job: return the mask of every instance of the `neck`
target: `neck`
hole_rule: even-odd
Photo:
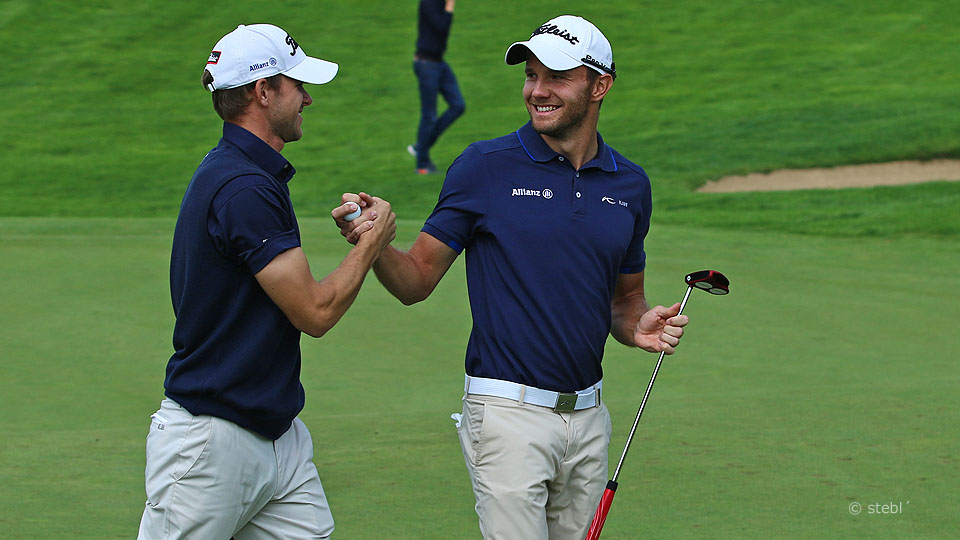
[[[562,135],[554,135],[540,134],[541,137],[551,149],[566,157],[574,168],[579,170],[584,164],[594,158],[598,152],[597,131],[597,121],[595,117],[591,120],[586,120],[579,126]]]
[[[252,114],[248,114],[232,121],[234,123],[255,135],[266,143],[279,153],[281,152],[284,146],[284,141],[270,130],[269,123],[264,119],[257,118]]]

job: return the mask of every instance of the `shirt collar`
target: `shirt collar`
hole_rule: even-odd
[[[553,150],[534,129],[530,121],[516,131],[518,139],[529,157],[535,162],[547,162],[558,157],[560,154]],[[616,172],[618,168],[611,148],[605,144],[600,134],[597,132],[598,148],[598,156],[586,163],[583,168],[597,167],[606,172]]]
[[[273,176],[278,180],[284,182],[289,182],[295,173],[295,169],[284,157],[256,135],[237,125],[229,122],[223,122],[223,139],[236,146],[265,171]]]

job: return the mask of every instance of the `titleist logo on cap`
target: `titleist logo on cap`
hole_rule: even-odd
[[[531,35],[531,39],[537,35],[546,34],[556,35],[566,40],[572,44],[576,45],[579,41],[577,37],[572,35],[568,30],[559,28],[557,25],[548,23],[541,26],[534,31]]]
[[[287,35],[285,41],[286,44],[292,47],[292,51],[290,52],[290,56],[295,56],[297,51],[299,47],[298,43],[288,34]]]

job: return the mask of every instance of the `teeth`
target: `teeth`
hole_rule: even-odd
[[[539,112],[547,112],[552,111],[558,109],[558,107],[554,106],[536,106],[536,110]]]

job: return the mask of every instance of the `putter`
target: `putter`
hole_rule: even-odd
[[[598,540],[618,486],[617,480],[638,425],[643,411],[665,354],[661,352],[641,402],[639,409],[614,473],[612,477],[608,482],[587,534],[586,540]],[[682,313],[691,293],[694,288],[700,289],[715,295],[725,295],[729,293],[729,281],[722,273],[712,270],[704,270],[689,274],[684,278],[688,287],[681,303],[678,315]]]

